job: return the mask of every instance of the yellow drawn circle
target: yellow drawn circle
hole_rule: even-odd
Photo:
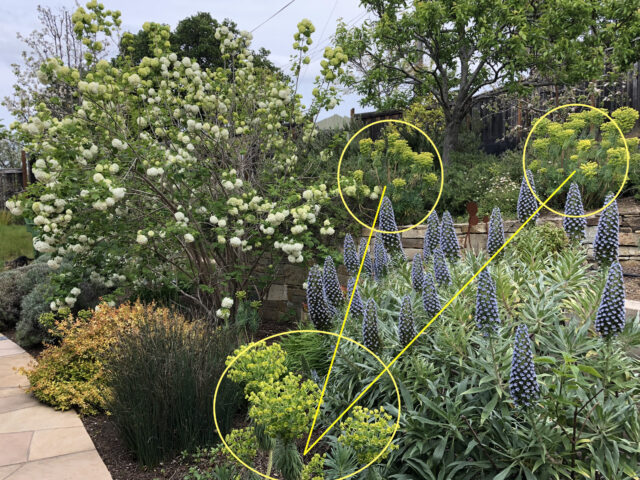
[[[442,195],[444,183],[444,173],[442,161],[439,151],[430,137],[422,130],[416,126],[406,121],[393,119],[383,119],[371,123],[363,127],[350,138],[346,144],[340,156],[337,171],[337,181],[338,191],[343,204],[348,212],[359,224],[368,229],[373,229],[374,232],[389,234],[393,234],[405,232],[413,229],[425,222],[435,209]],[[406,228],[395,231],[378,230],[375,226],[368,225],[360,220],[350,209],[346,202],[341,188],[340,177],[341,167],[344,155],[352,141],[362,132],[366,129],[374,125],[382,123],[396,123],[405,125],[415,129],[423,135],[428,141],[436,153],[440,167],[440,172],[441,176],[439,192],[436,201],[425,217],[415,224]]]
[[[224,370],[216,386],[214,395],[213,406],[213,411],[214,421],[218,435],[226,449],[236,460],[246,468],[264,478],[271,480],[279,480],[274,477],[269,476],[260,472],[246,463],[238,457],[225,441],[219,426],[216,414],[216,405],[218,393],[226,374],[236,361],[243,355],[260,344],[282,336],[299,333],[316,333],[340,337],[339,333],[317,330],[308,329],[306,330],[294,330],[275,334],[260,340],[251,345],[249,345],[236,356]],[[396,434],[399,427],[401,412],[401,398],[399,389],[395,379],[389,370],[387,370],[387,365],[372,351],[362,344],[350,338],[343,335],[341,338],[354,344],[363,349],[375,358],[387,372],[392,381],[397,394],[398,408],[398,412],[393,431],[388,441],[380,452],[367,464],[358,470],[348,475],[339,478],[334,480],[344,480],[358,474],[373,464],[384,454],[391,444]]]
[[[630,151],[625,137],[621,129],[618,124],[609,114],[602,110],[593,106],[579,103],[570,103],[555,107],[544,114],[535,122],[525,141],[522,161],[524,177],[530,191],[539,203],[543,203],[533,189],[526,174],[526,154],[528,143],[538,124],[545,118],[552,113],[560,109],[571,107],[583,107],[596,111],[604,116],[611,122],[612,122],[620,134],[623,141],[626,153],[626,168],[624,177],[619,189],[611,200],[601,208],[592,212],[581,215],[572,215],[557,211],[546,205],[545,208],[557,215],[564,217],[577,218],[585,218],[589,216],[597,214],[607,208],[620,194],[628,178],[630,163]]]

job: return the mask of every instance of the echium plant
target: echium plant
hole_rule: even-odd
[[[325,258],[323,273],[323,285],[325,294],[327,299],[334,308],[340,308],[344,303],[344,297],[333,259],[330,255]]]
[[[534,178],[532,173],[530,170],[526,170],[526,177],[528,178],[531,189],[527,183],[524,174],[520,189],[517,204],[517,216],[519,221],[522,222],[526,221],[536,210],[540,206],[537,200],[533,195],[531,190],[537,193],[535,187]],[[539,215],[539,211],[531,220],[528,225],[534,225]]]
[[[496,286],[487,267],[478,275],[478,280],[476,298],[476,304],[475,319],[477,327],[486,336],[496,332],[501,322],[498,309],[498,305],[496,295]]]
[[[540,389],[537,379],[534,364],[528,329],[525,324],[520,324],[516,329],[510,376],[510,390],[514,403],[517,407],[524,408],[532,406],[539,397]]]
[[[441,309],[441,303],[439,295],[435,286],[433,275],[429,272],[424,272],[424,281],[422,295],[424,309],[429,319],[433,318]]]
[[[505,242],[504,227],[499,207],[494,207],[491,214],[488,227],[487,248],[487,252],[490,256],[494,255]]]
[[[577,218],[564,216],[563,221],[563,227],[568,238],[572,241],[579,242],[585,239],[587,222],[585,217]],[[565,204],[564,213],[567,215],[584,215],[585,213],[579,187],[576,182],[572,182],[568,192]]]
[[[318,265],[314,265],[309,270],[307,282],[307,304],[309,316],[316,329],[321,330],[330,330],[332,321],[332,313],[327,303],[323,285],[323,274],[322,270]]]
[[[416,335],[417,333],[412,310],[411,300],[410,296],[407,295],[403,297],[399,316],[398,327],[398,335],[399,341],[402,347],[407,346]]]
[[[392,203],[389,197],[385,196],[383,199],[379,215],[378,225],[378,229],[390,232],[397,232],[398,228],[396,221]],[[405,260],[406,258],[399,233],[381,233],[380,236],[390,257],[397,257]]]
[[[363,344],[373,352],[377,352],[380,350],[381,344],[378,328],[378,321],[377,304],[374,299],[369,299],[366,305],[362,325],[362,332]]]
[[[617,201],[615,199],[601,214],[598,224],[593,246],[595,259],[599,262],[601,266],[607,266],[618,260],[619,244],[619,216],[618,212]],[[610,193],[605,198],[604,203],[605,205],[612,200],[614,194]]]
[[[366,255],[364,261],[362,273],[367,274],[372,277],[374,274],[373,266],[371,258],[371,244],[367,250]],[[358,254],[359,261],[362,262],[362,258],[364,254],[366,246],[367,241],[364,237],[360,239]]]
[[[223,299],[248,290],[264,291],[274,274],[255,270],[261,259],[274,254],[295,264],[305,261],[304,249],[316,244],[318,235],[332,235],[335,231],[328,220],[321,220],[323,207],[331,200],[327,187],[318,181],[300,182],[298,159],[307,157],[308,148],[317,131],[314,121],[319,110],[337,104],[330,83],[347,59],[330,48],[324,53],[331,56],[317,79],[310,108],[305,112],[292,80],[278,72],[256,66],[250,49],[251,33],[236,33],[223,24],[216,30],[223,66],[213,71],[204,69],[193,59],[171,52],[169,26],[145,22],[143,27],[150,43],[150,55],[136,63],[126,54],[115,63],[99,59],[105,43],[96,39],[118,35],[119,12],[106,13],[102,5],[92,0],[72,16],[76,36],[87,46],[87,68],[81,71],[53,57],[44,62],[37,77],[45,84],[63,85],[75,94],[75,112],[60,119],[43,103],[26,123],[13,125],[25,147],[34,157],[33,172],[38,181],[7,205],[12,212],[33,221],[37,231],[33,243],[37,251],[51,254],[51,268],[61,267],[63,258],[69,258],[69,270],[55,277],[52,310],[75,303],[76,296],[69,294],[90,276],[115,290],[113,297],[161,287],[186,296],[209,317],[231,318],[238,305],[220,308]],[[299,53],[296,65],[305,64],[313,27],[308,20],[299,23],[294,50]],[[122,39],[124,52],[129,50],[131,34]]]
[[[621,332],[624,328],[626,315],[625,304],[625,292],[623,274],[622,268],[619,262],[615,261],[609,269],[605,286],[596,316],[595,325],[596,331],[604,337],[614,336]]]
[[[388,268],[389,261],[389,256],[387,252],[383,242],[378,237],[375,242],[374,249],[374,276],[376,280],[380,280],[386,273]]]
[[[417,291],[422,291],[424,283],[424,271],[423,266],[422,257],[420,253],[416,253],[412,261],[411,277],[411,281],[413,289]]]
[[[452,282],[451,277],[447,263],[443,253],[440,248],[436,248],[433,252],[433,259],[435,279],[438,285],[450,285]]]
[[[353,300],[351,301],[350,312],[352,316],[362,317],[364,314],[364,304],[360,295],[359,289],[356,286],[354,294],[353,289],[355,285],[355,277],[349,277],[347,284],[347,303],[351,298],[353,292]]]
[[[436,249],[440,247],[440,225],[437,212],[434,210],[429,216],[427,220],[427,226],[425,236],[425,243],[423,246],[423,253],[425,261],[431,257]]]
[[[344,250],[343,254],[344,264],[350,276],[356,276],[360,265],[358,253],[354,240],[350,233],[346,233],[344,241]]]
[[[460,255],[460,248],[451,215],[448,211],[445,211],[442,216],[440,231],[440,241],[442,250],[445,256],[449,261],[454,262],[458,260]]]

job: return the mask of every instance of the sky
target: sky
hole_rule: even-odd
[[[297,23],[304,18],[310,19],[316,28],[310,52],[312,61],[308,67],[303,67],[300,90],[308,104],[313,86],[313,80],[320,70],[319,62],[322,58],[322,52],[329,43],[339,17],[349,24],[357,25],[367,18],[367,13],[359,4],[359,0],[295,0],[279,14],[255,30],[252,46],[256,49],[263,47],[271,51],[270,59],[278,66],[287,68]],[[235,21],[240,29],[252,31],[291,0],[102,0],[106,8],[122,11],[123,31],[137,32],[146,20],[169,24],[173,29],[180,20],[201,11],[209,12],[216,19],[230,18]],[[53,8],[66,7],[75,11],[75,0],[1,0],[0,5],[0,99],[11,94],[15,79],[11,70],[11,64],[20,62],[24,44],[15,37],[18,32],[25,36],[39,27],[36,8],[39,4]],[[364,110],[358,104],[358,95],[345,92],[342,103],[330,112],[320,115],[320,119],[334,114],[347,115],[353,106],[358,111]],[[0,122],[7,126],[14,120],[5,107],[0,106]]]

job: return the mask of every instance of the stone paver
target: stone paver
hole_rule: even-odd
[[[73,411],[61,412],[40,403],[24,391],[29,384],[27,378],[15,370],[24,367],[33,361],[30,355],[14,343],[0,334],[0,480],[86,480],[108,480],[112,478],[95,448],[78,415]]]

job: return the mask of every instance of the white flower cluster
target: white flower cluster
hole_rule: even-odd
[[[294,242],[285,237],[285,239],[281,242],[278,241],[274,242],[274,247],[281,250],[289,256],[287,258],[290,263],[301,263],[304,259],[302,254],[303,244],[299,242]]]
[[[330,221],[328,219],[324,221],[323,226],[320,230],[321,235],[333,235],[335,232],[334,228],[331,225]]]
[[[24,208],[22,205],[22,201],[19,200],[15,201],[11,200],[7,200],[5,203],[6,208],[10,211],[10,213],[16,216],[19,216],[23,214]]]
[[[230,317],[230,310],[234,303],[233,299],[228,297],[224,297],[221,303],[221,307],[216,311],[216,317],[226,320]]]

